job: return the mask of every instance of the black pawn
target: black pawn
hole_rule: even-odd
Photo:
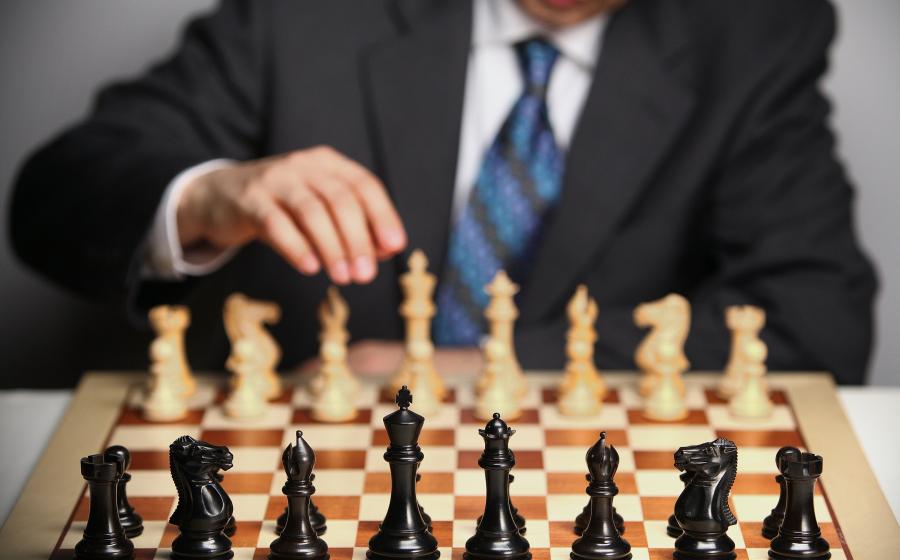
[[[90,503],[89,516],[82,540],[75,545],[74,558],[80,560],[131,559],[134,553],[133,545],[126,535],[119,519],[116,498],[116,488],[122,473],[123,464],[117,461],[108,461],[104,454],[95,454],[81,459],[81,474],[89,486]]]
[[[576,517],[573,529],[576,535],[581,535],[587,526],[590,517],[591,505],[590,498],[587,503],[583,508],[581,513]],[[619,514],[617,512],[615,507],[613,507],[613,518],[616,528],[620,535],[625,534],[625,525],[623,517]],[[590,474],[586,474],[585,479],[589,484],[591,480]]]
[[[779,474],[774,478],[779,486],[779,497],[776,506],[772,509],[770,514],[763,520],[762,534],[764,537],[771,540],[776,536],[783,520],[786,502],[786,490],[785,481],[783,475]],[[780,468],[782,458],[787,454],[801,454],[800,450],[794,447],[787,446],[781,448],[776,454],[775,460],[776,468]]]
[[[520,534],[525,535],[527,530],[525,517],[520,514],[519,511],[512,502],[512,499],[510,499],[510,507],[513,517],[515,523],[517,527]],[[508,478],[511,486],[515,479],[514,475],[510,474]],[[476,523],[480,523],[483,517],[484,516],[479,516]]]
[[[668,535],[673,538],[677,538],[682,535],[683,531],[681,527],[679,526],[674,513],[668,517],[667,528],[666,530]],[[692,474],[688,472],[684,472],[679,475],[679,478],[684,485],[687,486],[692,478]]]
[[[122,474],[117,485],[116,493],[117,497],[117,510],[120,522],[128,538],[134,538],[142,534],[144,528],[142,518],[131,505],[127,497],[126,486],[133,476],[128,472],[131,462],[130,453],[124,446],[115,445],[107,448],[104,453],[105,461],[110,462],[117,462],[121,464],[120,470]]]
[[[427,527],[429,532],[433,532],[433,527],[432,518],[425,511],[421,504],[418,504],[418,508],[423,519]],[[421,474],[417,473],[415,480],[417,486],[421,479]]]
[[[829,544],[822,536],[815,515],[813,498],[816,481],[822,473],[823,461],[822,457],[811,453],[786,453],[781,458],[779,469],[784,478],[786,489],[786,500],[784,518],[776,536],[771,542],[768,557],[774,560],[815,559],[822,560],[830,558]]]
[[[386,416],[383,420],[390,443],[383,457],[389,463],[393,488],[388,509],[378,531],[369,541],[366,556],[369,560],[436,560],[440,555],[436,538],[430,533],[421,513],[416,497],[415,481],[418,467],[424,456],[418,444],[418,438],[425,419],[409,409],[413,396],[404,385],[395,398],[400,409]]]
[[[288,445],[283,454],[282,460],[287,479],[282,489],[288,500],[288,515],[281,535],[270,544],[269,560],[325,560],[329,558],[328,547],[324,540],[320,539],[310,521],[310,497],[315,491],[312,481],[312,472],[315,462],[315,453],[302,436],[302,431],[298,430],[296,434],[296,443]]]
[[[485,440],[485,449],[478,462],[479,466],[485,470],[486,486],[486,501],[484,513],[477,527],[475,535],[468,539],[465,546],[464,560],[531,560],[530,544],[520,533],[513,516],[509,498],[509,473],[515,464],[515,457],[508,447],[509,439],[515,432],[500,417],[499,413],[493,413],[493,419],[478,433]]]
[[[228,520],[223,531],[226,536],[231,537],[236,533],[236,521],[234,516],[232,515]],[[217,473],[214,475],[220,486],[224,480],[224,475],[221,473]]]
[[[586,491],[590,498],[591,507],[589,521],[581,536],[572,545],[570,556],[573,560],[628,560],[632,558],[630,543],[622,538],[615,526],[612,505],[613,499],[618,493],[618,489],[613,479],[619,463],[618,453],[606,440],[606,433],[602,432],[598,441],[587,451],[586,460],[590,475],[590,481]]]

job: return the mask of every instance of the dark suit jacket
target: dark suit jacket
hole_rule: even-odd
[[[599,304],[597,362],[603,368],[632,368],[632,354],[642,334],[630,319],[634,305],[675,291],[686,295],[693,303],[693,326],[686,350],[694,368],[722,368],[730,346],[722,312],[729,303],[753,303],[766,309],[770,369],[829,369],[843,382],[862,381],[870,345],[874,275],[858,246],[852,226],[852,191],[834,154],[834,140],[826,125],[829,107],[817,86],[835,26],[831,6],[818,0],[634,0],[611,18],[591,89],[568,153],[562,198],[551,217],[529,276],[523,282],[517,331],[518,352],[525,367],[560,367],[564,360],[564,304],[578,283],[586,282]],[[200,367],[220,366],[228,348],[219,325],[221,301],[231,289],[280,302],[286,312],[275,330],[285,348],[285,367],[313,354],[317,346],[315,309],[328,280],[300,277],[266,248],[252,244],[219,274],[182,284],[137,283],[140,248],[164,188],[180,170],[211,158],[249,159],[326,143],[374,170],[388,186],[408,230],[411,246],[424,248],[438,274],[444,258],[453,189],[472,13],[470,1],[446,0],[293,2],[225,0],[218,11],[191,24],[177,53],[137,80],[103,90],[90,117],[33,155],[17,180],[12,217],[13,242],[20,257],[53,279],[90,296],[121,301],[130,293],[138,306],[190,296],[194,311],[192,361]],[[398,274],[407,255],[382,265],[373,285],[344,289],[352,310],[350,328],[355,338],[400,338]]]

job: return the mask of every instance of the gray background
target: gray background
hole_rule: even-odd
[[[85,114],[97,86],[116,78],[134,75],[173,48],[186,16],[208,9],[215,0],[86,0],[62,2],[51,0],[6,0],[0,7],[0,131],[0,226],[5,234],[10,182],[24,155],[55,132]],[[825,85],[835,104],[834,124],[839,134],[840,152],[858,189],[857,217],[864,245],[878,264],[882,286],[878,306],[878,340],[870,374],[871,383],[900,385],[900,251],[897,240],[900,193],[895,178],[900,172],[900,61],[900,3],[895,0],[839,0],[840,33],[832,53],[832,70]],[[116,313],[85,304],[23,268],[14,258],[5,235],[0,252],[0,386],[41,384],[41,373],[60,369],[72,373],[88,368],[107,368],[129,363],[145,353],[149,335],[130,331]]]

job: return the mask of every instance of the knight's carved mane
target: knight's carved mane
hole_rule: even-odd
[[[713,498],[716,506],[712,511],[717,512],[724,512],[724,519],[720,520],[727,526],[735,525],[737,521],[736,517],[730,509],[728,502],[728,498],[736,477],[738,456],[736,446],[730,441],[723,438],[715,440],[714,445],[720,448],[720,453],[725,454],[733,454],[734,458],[730,460],[726,459],[722,461],[727,465],[725,468],[725,473],[716,487]]]
[[[170,474],[177,489],[178,499],[177,505],[168,522],[174,524],[179,524],[186,511],[190,509],[189,503],[191,498],[188,479],[180,469],[181,463],[180,458],[187,446],[193,445],[193,439],[188,436],[182,436],[175,441],[169,448],[169,456]]]

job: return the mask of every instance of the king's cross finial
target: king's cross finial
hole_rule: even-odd
[[[403,385],[401,389],[398,392],[395,401],[400,408],[404,410],[409,408],[412,402],[413,398],[411,393],[406,385]]]

